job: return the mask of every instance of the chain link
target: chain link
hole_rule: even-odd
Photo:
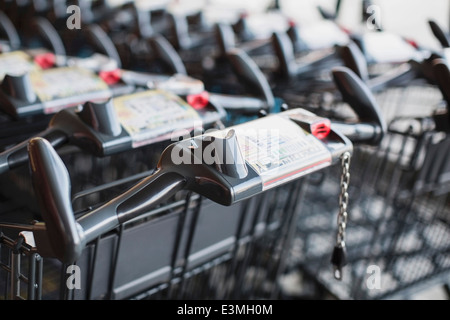
[[[334,268],[334,277],[338,280],[342,280],[343,276],[342,269],[347,263],[345,243],[345,236],[347,224],[348,212],[347,214],[348,206],[348,202],[349,198],[348,191],[350,180],[350,159],[351,155],[348,151],[341,156],[342,173],[340,182],[339,209],[337,220],[337,226],[338,224],[337,233],[336,244],[334,248],[331,260]]]
[[[340,184],[341,191],[339,197],[339,211],[337,219],[338,230],[337,233],[336,245],[341,248],[345,248],[345,237],[348,215],[347,211],[348,207],[348,199],[349,201],[348,189],[350,181],[350,162],[351,156],[349,152],[345,152],[342,156],[341,160],[342,172]]]

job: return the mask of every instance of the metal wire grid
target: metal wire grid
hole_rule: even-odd
[[[0,285],[4,299],[153,299],[193,298],[200,299],[279,297],[280,288],[276,279],[283,273],[284,263],[293,234],[303,179],[276,189],[232,207],[219,206],[192,193],[180,192],[172,199],[144,216],[129,222],[89,244],[79,261],[74,262],[82,269],[81,290],[69,290],[66,285],[68,277],[67,266],[52,258],[43,258],[17,235],[19,230],[27,230],[33,220],[40,220],[40,214],[34,198],[29,172],[27,166],[13,170],[4,177],[2,195],[5,199],[3,205],[0,243],[1,257]],[[140,179],[152,173],[163,145],[127,153],[105,158],[95,158],[70,147],[59,151],[63,161],[67,164],[73,187],[73,208],[81,216],[85,210],[97,206],[123,191]]]
[[[448,137],[440,133],[423,134],[419,136],[406,132],[391,132],[384,140],[380,148],[357,147],[352,160],[349,219],[347,234],[348,265],[344,270],[344,278],[342,282],[336,281],[329,265],[331,256],[329,255],[335,234],[333,205],[338,201],[339,185],[325,174],[318,183],[306,183],[307,189],[304,203],[298,224],[298,233],[292,255],[298,263],[292,263],[292,272],[300,272],[309,280],[313,279],[320,288],[340,299],[384,299],[407,296],[421,288],[433,285],[447,283],[450,277],[450,231],[449,222],[450,212],[449,181],[445,179],[447,169],[437,159],[438,154],[448,152]],[[421,172],[429,175],[433,167],[442,169],[441,180],[427,185],[422,183]],[[371,284],[371,265],[381,271],[379,287]],[[429,164],[424,165],[425,158],[434,145],[434,153],[428,155]],[[444,142],[435,143],[436,138]]]
[[[430,115],[433,111],[442,106],[442,95],[438,87],[433,85],[427,84],[420,80],[412,81],[408,86],[393,87],[386,89],[374,94],[385,119],[387,123],[389,123],[396,118],[404,116],[411,117],[425,117]]]
[[[162,206],[141,219],[122,226],[117,230],[98,239],[87,248],[77,264],[83,272],[80,290],[69,290],[65,285],[69,276],[66,266],[53,259],[44,259],[26,244],[3,235],[1,239],[2,261],[1,280],[5,298],[11,298],[9,290],[14,289],[14,298],[33,299],[37,298],[50,299],[178,299],[182,298],[209,299],[224,299],[277,298],[280,290],[276,279],[282,274],[288,247],[293,235],[297,199],[302,183],[298,182],[260,197],[252,199],[233,211],[226,207],[216,214],[217,207],[208,208],[199,196],[187,193],[185,198]],[[220,239],[220,231],[228,223],[229,235]],[[219,233],[219,238],[208,239],[204,232]],[[153,233],[158,228],[163,228],[165,232]],[[210,223],[219,218],[218,224]]]

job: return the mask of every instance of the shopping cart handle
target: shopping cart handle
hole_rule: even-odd
[[[43,232],[41,221],[36,229],[36,243],[39,252],[47,252],[64,262],[70,263],[78,258],[86,244],[126,222],[151,211],[158,205],[162,204],[180,190],[191,190],[219,204],[228,206],[258,194],[264,191],[288,182],[337,162],[343,153],[352,152],[352,143],[342,134],[332,130],[323,138],[315,137],[313,132],[307,132],[298,123],[311,118],[313,114],[302,109],[286,110],[284,114],[274,114],[218,132],[195,136],[169,145],[162,153],[155,173],[139,182],[125,192],[100,206],[85,213],[76,220],[71,203],[71,185],[69,175],[61,159],[48,141],[42,138],[33,138],[28,145],[28,150],[33,184],[47,232]],[[276,127],[271,136],[267,137],[267,129],[270,125]],[[248,145],[249,139],[253,142],[256,137],[259,143]],[[276,156],[283,153],[283,162]],[[263,157],[264,161],[255,162],[258,157]],[[280,131],[286,131],[284,135],[279,135]],[[269,158],[266,152],[270,152]]]
[[[403,84],[409,82],[409,81],[418,77],[420,72],[417,67],[413,67],[418,63],[415,61],[403,63],[384,74],[374,77],[370,77],[367,65],[367,61],[361,50],[356,43],[350,42],[349,44],[339,47],[339,53],[344,65],[353,71],[358,77],[364,81],[372,92],[378,92],[393,85]]]
[[[120,68],[121,66],[121,59],[119,54],[115,46],[110,38],[100,26],[95,24],[91,24],[86,27],[86,35],[89,40],[93,45],[96,51],[100,52],[100,53],[104,54],[111,59],[113,59],[117,63],[117,67]]]
[[[50,46],[53,53],[58,56],[66,56],[66,51],[63,42],[60,37],[57,31],[47,19],[42,17],[37,17],[32,22],[32,27],[36,29],[40,35]]]
[[[273,32],[271,39],[273,48],[278,61],[278,69],[277,71],[282,77],[287,79],[299,76],[301,77],[316,69],[319,66],[335,55],[335,50],[319,50],[323,53],[318,55],[312,50],[310,54],[299,59],[295,58],[295,52],[299,51],[300,39],[298,38],[293,40],[294,36],[292,31],[289,33]],[[297,49],[293,47],[297,45]]]
[[[433,20],[429,20],[428,23],[433,34],[437,39],[440,43],[443,48],[449,48],[450,46],[450,42],[448,37],[437,23]]]
[[[266,101],[258,98],[243,96],[228,95],[226,94],[210,93],[209,96],[210,101],[222,107],[226,110],[231,111],[236,111],[241,113],[250,114],[256,114],[262,110],[267,110],[268,108]]]
[[[94,139],[89,139],[89,133],[86,129],[86,125],[99,134],[109,137],[115,137],[119,139],[122,132],[122,127],[116,113],[113,108],[112,99],[99,102],[86,102],[83,106],[82,110],[76,113],[71,110],[62,110],[53,116],[47,128],[34,136],[46,139],[54,148],[58,148],[70,142],[76,145],[78,140],[88,144],[93,153],[99,154],[99,147],[92,146]],[[27,146],[32,137],[0,153],[0,174],[20,166],[28,162]]]
[[[343,101],[348,103],[359,119],[360,123],[356,124],[351,124],[343,123],[339,124],[340,132],[346,135],[347,132],[349,140],[361,142],[364,141],[371,144],[378,144],[383,137],[387,129],[386,123],[373,94],[368,87],[353,71],[346,67],[336,67],[332,69],[332,74],[335,84],[342,96]],[[333,124],[337,127],[337,123]]]
[[[265,76],[260,69],[252,59],[243,50],[236,48],[227,51],[227,57],[235,73],[248,87],[254,91],[255,95],[259,97],[265,101],[267,108],[267,110],[271,110],[275,105],[275,99],[271,88]]]
[[[294,22],[286,31],[286,33],[292,42],[294,53],[305,52],[310,49],[309,48],[308,46],[305,42],[300,36],[299,31],[299,27]]]
[[[0,85],[0,90],[7,94],[12,98],[19,101],[23,101],[28,103],[32,103],[38,101],[38,98],[36,94],[33,89],[32,84],[28,71],[27,73],[11,75],[7,73]],[[6,104],[5,102],[5,108],[7,108]]]
[[[39,239],[44,233],[39,231],[36,239],[38,250],[40,245],[51,245],[43,251],[49,252],[63,262],[70,263],[76,261],[87,243],[107,232],[112,230],[121,224],[150,210],[170,197],[185,186],[185,179],[177,173],[167,173],[159,171],[137,184],[129,190],[98,208],[91,211],[77,220],[75,218],[71,202],[71,183],[69,174],[63,162],[49,142],[42,138],[34,138],[29,142],[28,149],[33,185],[40,205],[42,209],[42,215],[45,221],[46,237]]]
[[[2,174],[20,166],[28,162],[28,158],[27,147],[31,139],[28,139],[0,153],[0,174]],[[44,138],[48,140],[55,149],[65,144],[68,140],[68,136],[63,132],[59,130],[54,130],[54,128],[49,128],[36,135]]]
[[[446,62],[442,59],[436,59],[433,63],[433,70],[436,81],[439,88],[446,103],[446,109],[442,112],[438,111],[433,114],[434,121],[436,126],[436,130],[441,131],[450,132],[450,70]]]
[[[240,41],[248,41],[254,38],[254,36],[251,31],[248,25],[248,21],[245,14],[240,16],[238,20],[236,22],[232,24],[232,28],[234,32],[237,36]]]
[[[278,71],[283,77],[288,78],[292,77],[296,75],[296,69],[294,53],[294,46],[292,38],[290,38],[288,34],[276,32],[274,32],[271,37],[273,49],[278,60]]]
[[[441,59],[435,59],[433,62],[433,70],[436,81],[437,84],[443,96],[443,97],[447,104],[447,108],[450,112],[450,70],[445,60]]]
[[[362,51],[355,42],[351,42],[343,46],[339,46],[339,53],[342,60],[345,66],[352,70],[356,75],[366,83],[369,79],[369,72],[367,66],[367,61]]]
[[[179,15],[173,13],[169,13],[168,16],[171,26],[171,36],[173,40],[173,45],[176,50],[189,50],[197,47],[201,44],[204,39],[205,38],[201,36],[197,37],[192,37],[189,33],[189,25],[187,17]]]
[[[21,41],[16,29],[11,21],[7,16],[6,14],[1,11],[0,12],[0,28],[6,36],[8,40],[8,44],[10,48],[10,50],[16,50],[20,48],[21,42]]]
[[[236,37],[231,25],[223,23],[217,23],[214,27],[214,31],[219,50],[219,56],[224,57],[225,57],[227,52],[232,49],[236,47]]]
[[[42,213],[45,218],[47,236],[54,255],[63,261],[70,262],[80,255],[84,246],[79,228],[75,221],[71,201],[71,188],[70,177],[64,164],[50,144],[47,140],[40,138],[35,138],[30,141],[28,150],[30,158],[30,165],[32,172],[33,183],[36,191],[38,201],[44,202],[43,207],[44,209]],[[43,242],[40,238],[36,239],[39,243]]]
[[[184,64],[181,58],[174,48],[166,38],[159,34],[155,34],[155,35],[149,38],[148,42],[157,57],[159,58],[170,67],[171,73],[175,74],[179,74],[188,75]]]
[[[332,130],[337,131],[344,135],[350,140],[354,143],[364,143],[376,145],[380,142],[380,138],[373,138],[376,137],[383,136],[382,128],[374,124],[362,123],[355,123],[351,124],[347,123],[333,122],[331,125]]]
[[[138,8],[136,4],[132,2],[128,4],[132,6],[131,8],[135,20],[136,28],[136,33],[137,31],[139,37],[142,38],[148,38],[152,36],[155,32],[152,25],[151,20],[151,10],[152,9],[148,10],[142,8]]]

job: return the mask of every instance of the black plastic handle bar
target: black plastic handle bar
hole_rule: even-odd
[[[236,47],[236,37],[231,25],[223,23],[217,23],[214,27],[214,31],[219,51],[219,56],[225,57],[227,52],[232,49]]]
[[[121,125],[113,106],[111,98],[107,101],[95,103],[90,101],[85,103],[79,113],[72,110],[61,110],[53,116],[48,125],[47,129],[34,136],[45,138],[56,148],[68,143],[72,143],[96,156],[102,156],[110,152],[121,152],[131,147],[122,133]],[[263,110],[269,111],[274,106],[274,100],[265,78],[256,72],[258,68],[254,65],[248,65],[248,61],[241,52],[234,52],[230,53],[236,67],[240,67],[242,71],[250,81],[254,83],[254,87],[263,92],[263,98],[240,95],[209,94],[209,103],[213,105],[219,110],[228,110],[228,111],[254,115]],[[26,163],[28,159],[26,149],[29,139],[17,145],[0,153],[0,174],[8,171]],[[141,82],[149,81],[151,77],[130,72],[125,74],[127,79],[138,80],[141,76]],[[2,85],[6,86],[13,77],[7,77]],[[155,75],[156,79],[161,80],[165,76]],[[103,150],[107,146],[109,151]]]
[[[324,19],[331,20],[335,20],[338,18],[341,8],[341,0],[337,0],[336,3],[334,12],[330,12],[322,7],[323,6],[318,5],[317,8],[319,12]]]
[[[0,153],[0,174],[2,174],[20,166],[21,166],[29,161],[28,156],[27,147],[31,139],[28,139],[18,144],[13,147],[6,150]],[[54,148],[57,148],[67,143],[69,137],[63,132],[52,128],[49,128],[37,135],[38,136],[44,138],[49,141]]]
[[[6,36],[11,50],[16,50],[20,48],[21,42],[21,41],[16,29],[11,21],[4,12],[0,11],[0,28],[4,34]]]
[[[450,131],[450,70],[446,61],[441,58],[435,58],[432,62],[432,71],[434,76],[435,84],[439,89],[445,102],[445,108],[440,106],[433,111],[431,115],[427,116],[401,116],[397,117],[390,122],[389,127],[389,132],[404,134],[404,130],[400,130],[396,128],[396,124],[401,123],[406,120],[408,124],[414,123],[419,126],[413,130],[413,135],[421,135],[425,132],[433,131],[434,132],[443,132],[448,134]]]
[[[32,20],[31,26],[36,29],[38,33],[50,47],[51,51],[56,55],[61,56],[65,56],[66,52],[65,47],[58,33],[51,23],[47,19],[43,17],[37,17]]]
[[[172,40],[174,48],[177,50],[191,50],[199,47],[207,40],[209,36],[213,36],[208,33],[201,33],[193,35],[190,34],[188,16],[180,15],[173,13],[168,13],[167,16],[169,22],[170,28],[170,36]]]
[[[234,48],[239,48],[250,54],[256,50],[270,43],[270,39],[259,39],[252,41],[243,42],[238,44],[236,40],[236,36],[231,25],[224,23],[216,23],[214,26],[214,32],[218,48],[218,57],[224,57],[228,51]]]
[[[98,208],[93,210],[79,219],[75,219],[71,201],[71,184],[69,175],[64,164],[48,141],[42,138],[35,138],[30,141],[28,149],[33,183],[46,225],[48,239],[42,240],[37,236],[36,241],[49,241],[52,251],[57,258],[64,262],[73,262],[81,255],[86,243],[115,228],[127,221],[148,211],[164,201],[183,188],[185,184],[184,178],[178,174],[157,172],[139,183],[124,193]]]
[[[430,19],[428,22],[428,23],[433,34],[440,43],[443,48],[449,48],[450,46],[450,42],[449,38],[442,29],[436,21]]]
[[[50,248],[51,255],[67,263],[75,261],[80,255],[87,243],[112,230],[124,223],[149,211],[170,198],[177,192],[183,189],[194,191],[224,205],[229,205],[263,191],[262,178],[254,171],[250,171],[242,156],[234,130],[229,130],[224,138],[205,136],[199,136],[173,144],[166,148],[159,160],[156,172],[112,200],[76,219],[71,204],[70,177],[64,164],[50,143],[42,138],[34,138],[29,141],[28,148],[33,184],[40,206],[45,225],[36,224],[35,237],[37,247]],[[196,157],[194,149],[203,142],[203,154],[212,144],[216,151],[223,154],[225,159],[230,155],[239,160],[231,164],[217,163],[209,164],[205,162],[188,164],[184,163],[178,164],[172,157],[183,151],[191,152],[190,156]],[[332,133],[323,143],[333,145],[331,159],[326,161],[335,161],[343,151],[351,149],[351,142],[332,127]],[[358,127],[357,134],[360,140],[367,139],[374,142],[374,135],[379,135],[379,124],[371,119],[365,128]],[[350,73],[335,71],[339,83],[346,84],[349,92],[358,91],[362,82],[354,84],[353,80],[358,78]],[[362,118],[369,117],[373,111],[360,111],[366,107],[373,108],[369,100],[358,109]],[[348,131],[354,124],[342,124],[338,127]],[[372,134],[368,135],[369,128],[373,129]],[[355,98],[351,101],[361,101]],[[292,111],[286,111],[288,115]]]
[[[184,63],[179,55],[167,39],[159,34],[153,33],[145,38],[152,50],[154,55],[165,63],[170,69],[170,73],[176,74],[175,73],[187,75],[187,72]],[[111,39],[103,29],[97,24],[90,24],[86,29],[87,37],[94,46],[97,51],[104,54],[117,62],[119,68],[121,68],[121,61],[120,56],[114,44]]]
[[[145,39],[150,37],[154,35],[155,32],[152,26],[151,21],[151,14],[149,11],[138,8],[134,2],[131,2],[123,6],[131,7],[132,12],[134,17],[135,25],[134,30],[140,38],[144,38]]]
[[[335,84],[342,96],[342,100],[349,105],[358,117],[359,123],[332,123],[332,127],[346,136],[353,142],[362,142],[375,145],[379,143],[383,137],[387,129],[387,125],[374,96],[367,86],[353,71],[346,67],[336,67],[332,69],[332,76]]]
[[[175,49],[165,37],[159,34],[156,34],[148,39],[150,45],[156,56],[166,63],[171,69],[172,73],[175,73],[187,75],[187,72],[184,63],[179,55]]]
[[[441,131],[450,132],[450,70],[447,63],[442,59],[436,59],[433,63],[433,69],[436,82],[446,103],[446,110],[443,112],[435,112],[433,115],[436,128],[434,129]]]
[[[288,33],[274,32],[271,38],[272,46],[275,54],[278,60],[278,72],[281,77],[287,79],[299,76],[304,76],[309,73],[313,72],[318,69],[327,61],[335,57],[336,51],[334,50],[330,50],[324,51],[324,53],[308,62],[300,63],[299,64],[295,56],[295,52],[294,43],[298,43],[298,39],[293,40]]]
[[[95,24],[91,24],[85,27],[88,41],[94,46],[95,51],[104,54],[110,58],[116,61],[118,68],[122,65],[120,56],[115,46],[108,35],[106,33],[99,25]]]
[[[445,101],[446,101],[448,110],[450,111],[450,70],[447,63],[442,59],[436,59],[433,63],[433,69],[436,81],[437,84],[442,94]]]
[[[272,44],[276,57],[278,58],[279,70],[278,70],[283,77],[288,78],[295,76],[298,72],[297,68],[295,64],[294,49],[292,41],[287,34],[286,34],[276,32],[272,34]]]
[[[251,90],[255,92],[255,95],[259,97],[265,101],[268,110],[272,109],[275,104],[275,98],[267,79],[255,62],[253,61],[245,51],[237,48],[233,48],[227,52],[227,56],[232,68],[239,79],[243,81]]]
[[[223,94],[215,93],[210,93],[209,98],[213,103],[219,105],[228,111],[233,112],[238,112],[244,114],[255,114],[260,111],[268,109],[268,103],[262,99],[253,97],[241,96]]]
[[[345,66],[349,68],[363,80],[373,92],[378,92],[388,87],[406,83],[414,79],[418,78],[419,74],[417,68],[413,67],[415,65],[407,62],[402,64],[385,74],[372,78],[370,77],[367,64],[367,61],[364,55],[356,43],[350,42],[349,44],[339,47],[339,54]]]
[[[44,138],[56,149],[66,144],[71,143],[80,147],[96,155],[101,156],[101,139],[107,137],[121,139],[122,128],[116,113],[113,107],[112,100],[109,99],[104,102],[87,102],[83,105],[82,110],[77,112],[71,109],[65,109],[58,112],[51,118],[47,128],[34,136]],[[28,162],[27,146],[29,142],[33,137],[30,138],[0,153],[0,174],[20,166]],[[79,145],[80,141],[86,141],[91,140],[87,145]]]
[[[39,251],[44,250],[64,262],[73,262],[78,258],[86,244],[126,222],[145,213],[149,213],[151,209],[167,200],[180,190],[192,190],[220,204],[228,206],[236,202],[253,196],[263,191],[264,187],[280,179],[279,171],[272,172],[271,180],[266,180],[247,164],[240,148],[235,129],[229,129],[224,137],[207,135],[200,135],[171,144],[162,153],[155,173],[141,181],[123,193],[97,208],[87,212],[79,218],[75,218],[71,202],[71,183],[67,169],[51,144],[43,138],[33,138],[28,145],[28,150],[33,184],[40,207],[45,226],[40,223],[36,224],[35,233],[36,244]],[[318,155],[322,159],[316,161],[294,162],[295,170],[290,172],[289,177],[302,171],[307,167],[320,169],[324,163],[330,164],[337,161],[343,152],[351,152],[352,146],[350,141],[339,133],[332,131],[323,142],[323,148]],[[199,157],[198,151],[203,154],[212,147],[215,153],[213,162]],[[286,111],[286,116],[272,115],[284,124],[293,121],[284,117],[292,116],[292,111]],[[178,163],[178,155],[185,153],[192,161]],[[277,124],[279,130],[285,129],[282,125]],[[304,135],[299,134],[298,139],[303,139]],[[252,128],[258,128],[248,124],[244,124]],[[298,109],[296,116],[301,116]],[[259,121],[269,121],[260,118]]]

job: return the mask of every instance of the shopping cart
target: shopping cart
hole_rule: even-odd
[[[352,183],[349,192],[349,217],[346,234],[349,266],[346,270],[342,282],[333,282],[333,274],[323,265],[329,261],[328,251],[333,228],[329,221],[332,210],[329,200],[341,192],[341,186],[333,180],[329,181],[324,175],[313,183],[308,183],[302,214],[298,221],[297,245],[293,251],[292,274],[303,275],[304,287],[312,286],[312,292],[292,293],[286,285],[286,294],[318,295],[323,298],[328,294],[340,299],[389,299],[408,298],[421,290],[437,285],[445,286],[449,279],[449,261],[450,233],[448,216],[450,212],[449,191],[449,158],[448,111],[442,108],[442,103],[435,104],[433,99],[423,105],[434,110],[428,114],[410,112],[394,118],[389,122],[388,131],[379,148],[355,145],[351,169]],[[443,62],[435,62],[435,72],[447,72],[446,77],[436,77],[442,81],[448,81],[448,70]],[[418,90],[430,90],[429,86]]]
[[[89,299],[198,298],[204,299],[248,298],[279,298],[281,290],[278,280],[290,258],[290,247],[302,201],[303,179],[283,181],[290,176],[277,172],[279,178],[266,181],[266,185],[276,185],[263,192],[250,169],[247,177],[243,166],[220,166],[222,174],[210,166],[205,177],[205,165],[170,166],[169,152],[178,145],[186,147],[201,145],[199,136],[174,144],[163,152],[160,161],[156,159],[160,153],[155,146],[126,153],[126,157],[118,155],[106,158],[93,158],[85,154],[62,154],[63,163],[47,143],[40,139],[35,140],[30,148],[34,183],[45,183],[36,188],[38,202],[43,201],[43,211],[35,212],[33,216],[8,212],[2,224],[2,280],[6,298]],[[335,133],[334,128],[324,141],[332,147],[331,163],[337,163],[342,153],[352,149],[348,139]],[[323,137],[324,132],[317,127],[312,126],[311,113],[296,110],[286,111],[286,115],[308,131]],[[108,218],[104,220],[101,213],[114,202],[129,212],[116,223]],[[316,158],[306,172],[296,172],[301,176],[331,164]],[[274,115],[254,121],[265,129],[277,123]],[[62,206],[56,212],[45,204],[52,198]],[[170,169],[165,179],[166,187],[160,186],[161,168]],[[234,136],[228,134],[223,141],[233,151]],[[69,175],[64,173],[66,165],[70,173],[73,197],[69,201]],[[381,131],[378,125],[369,123],[373,135],[378,136]],[[86,232],[80,233],[72,226],[82,223]],[[157,188],[146,188],[149,181],[157,181]],[[288,130],[292,123],[276,118],[284,123],[283,130]],[[185,184],[183,176],[190,182],[187,190],[181,187]],[[33,183],[21,182],[28,190]],[[26,169],[21,177],[30,179]],[[77,237],[90,237],[78,243]],[[59,184],[51,177],[62,177]],[[218,180],[222,188],[210,182]],[[29,199],[33,199],[34,191],[30,190]],[[297,135],[287,133],[290,140]],[[197,179],[189,178],[197,171]],[[115,210],[110,210],[109,215],[115,216]],[[354,128],[355,124],[347,124],[348,128]],[[75,275],[81,269],[81,278]],[[139,186],[128,189],[137,182]],[[36,224],[32,220],[42,221]]]

